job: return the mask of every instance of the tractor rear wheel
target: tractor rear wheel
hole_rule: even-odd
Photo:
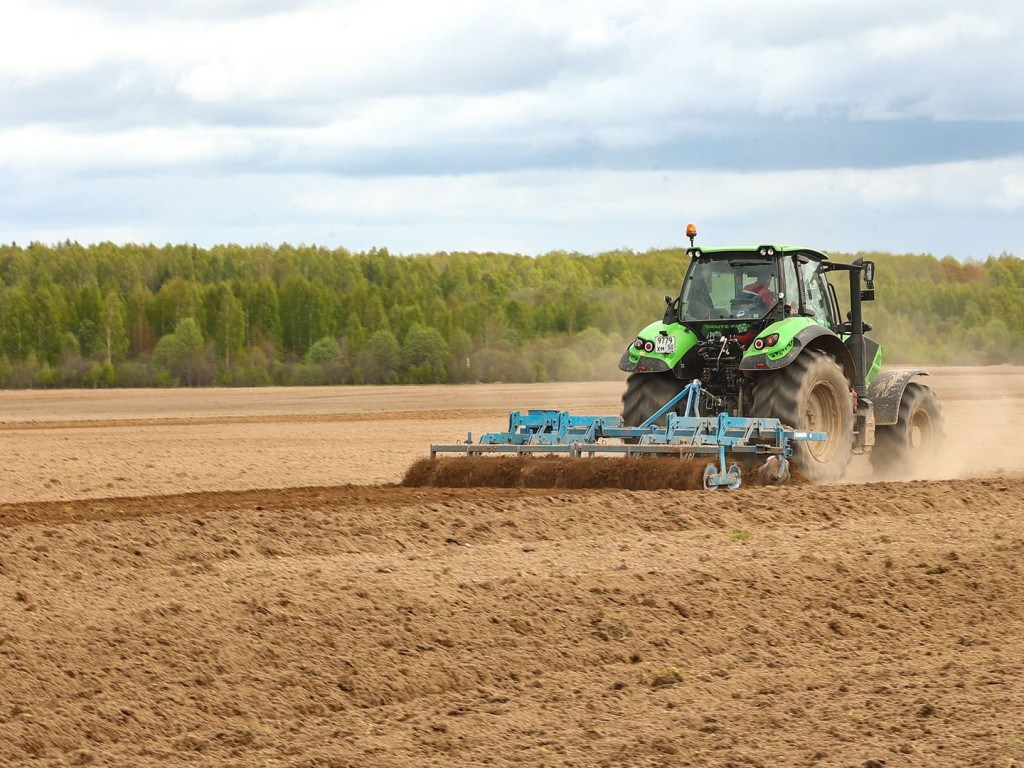
[[[877,426],[875,432],[875,444],[870,455],[870,462],[876,475],[885,478],[904,478],[925,467],[929,461],[937,458],[944,440],[944,422],[939,402],[933,391],[929,387],[912,381],[906,386],[900,402],[897,424]]]
[[[853,438],[853,406],[849,382],[837,361],[823,352],[808,350],[783,369],[763,375],[754,387],[752,412],[754,416],[776,418],[789,427],[799,430],[826,432],[826,441],[794,441],[792,460],[812,483],[834,482],[842,476],[852,456]]]
[[[683,390],[689,382],[678,379],[670,372],[659,372],[655,373],[633,373],[628,376],[626,388],[621,398],[623,403],[622,414],[623,421],[626,426],[638,426]],[[667,421],[663,416],[657,423],[663,427]]]

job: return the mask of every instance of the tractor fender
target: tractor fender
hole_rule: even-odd
[[[638,333],[638,338],[654,343],[656,337],[670,337],[674,344],[674,351],[663,353],[652,351],[642,352],[631,343],[626,348],[619,361],[620,370],[630,373],[652,373],[679,370],[683,360],[687,355],[691,355],[698,340],[697,335],[690,329],[677,323],[654,322],[649,325]]]
[[[907,385],[913,377],[931,375],[924,369],[895,369],[881,372],[873,381],[868,391],[868,397],[873,403],[875,422],[877,426],[891,425],[897,423],[900,403]]]
[[[805,350],[820,350],[834,357],[843,369],[845,375],[850,382],[855,381],[856,371],[852,355],[841,339],[829,329],[819,325],[810,325],[799,331],[793,338],[792,349],[782,357],[772,360],[765,354],[747,354],[741,362],[740,369],[744,371],[769,371],[781,369],[789,365]]]
[[[670,367],[665,360],[653,357],[641,356],[635,359],[631,356],[631,349],[628,347],[619,360],[619,369],[625,372],[631,373],[638,372],[664,372],[670,370]]]

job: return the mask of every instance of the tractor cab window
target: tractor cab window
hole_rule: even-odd
[[[805,291],[805,308],[818,322],[827,327],[834,327],[837,321],[833,316],[831,301],[825,272],[822,269],[822,262],[814,261],[808,261],[800,265]]]
[[[683,287],[681,317],[683,321],[696,321],[718,319],[751,319],[764,317],[777,301],[779,290],[774,262],[735,258],[703,258],[692,264]]]
[[[798,311],[799,303],[799,282],[795,257],[787,256],[781,260],[783,271],[783,279],[785,290],[785,294],[783,298],[786,315],[794,314]]]

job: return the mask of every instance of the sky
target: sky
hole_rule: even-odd
[[[4,44],[0,48],[0,242],[270,243],[412,253],[465,250],[518,252],[640,250],[685,245],[685,223],[697,223],[700,244],[791,243],[844,252],[880,250],[979,259],[1008,252],[1024,258],[1024,4],[1017,0],[714,0],[432,0],[160,0],[3,0]]]

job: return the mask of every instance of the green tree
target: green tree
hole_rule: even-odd
[[[263,275],[258,282],[249,284],[244,291],[246,322],[246,345],[255,346],[267,341],[276,345],[281,341],[281,324],[279,298],[277,288],[268,275]]]
[[[204,353],[204,341],[198,323],[192,317],[185,317],[179,321],[174,332],[161,338],[157,344],[154,355],[157,362],[166,367],[171,376],[190,387],[208,383],[212,380],[212,372]]]
[[[233,359],[240,357],[244,349],[245,337],[245,314],[241,303],[229,289],[223,292],[217,314],[215,325],[215,343],[218,359],[223,360],[224,371],[230,371]]]
[[[134,358],[152,351],[156,343],[156,339],[149,321],[149,313],[154,300],[153,296],[140,279],[136,279],[133,283],[126,301],[126,325],[129,344],[127,356]]]
[[[310,348],[303,361],[305,365],[319,367],[323,384],[340,384],[345,382],[347,366],[347,352],[338,339],[332,336],[325,336],[314,343]]]
[[[414,324],[409,330],[402,347],[402,361],[410,383],[437,383],[444,382],[446,378],[446,364],[448,357],[448,345],[437,329],[419,324]]]
[[[36,329],[35,348],[43,360],[52,367],[60,363],[63,351],[64,332],[68,325],[68,311],[60,286],[44,284],[35,291],[35,325]]]
[[[318,292],[307,278],[299,274],[291,274],[285,279],[280,291],[280,305],[282,336],[282,343],[285,350],[302,356],[315,340],[324,335],[323,318],[323,308],[320,303]]]
[[[25,284],[18,284],[0,291],[0,344],[3,352],[17,360],[23,360],[33,349],[34,314],[28,288]]]
[[[99,320],[99,325],[93,351],[101,355],[108,366],[124,359],[129,346],[126,328],[127,311],[125,304],[117,292],[110,290],[104,299]]]
[[[76,332],[83,350],[90,350],[94,349],[100,325],[103,303],[101,291],[96,278],[93,274],[79,292],[75,304],[75,312]]]
[[[359,365],[365,384],[398,384],[402,362],[402,352],[398,341],[390,330],[383,329],[373,332],[359,357]]]
[[[304,359],[304,362],[310,364],[322,364],[340,361],[342,353],[341,346],[336,338],[329,336],[320,339],[311,346]]]
[[[163,336],[175,328],[180,320],[186,317],[197,318],[203,310],[203,304],[200,284],[194,281],[175,277],[163,284],[150,305],[151,311],[151,325],[159,336]]]

